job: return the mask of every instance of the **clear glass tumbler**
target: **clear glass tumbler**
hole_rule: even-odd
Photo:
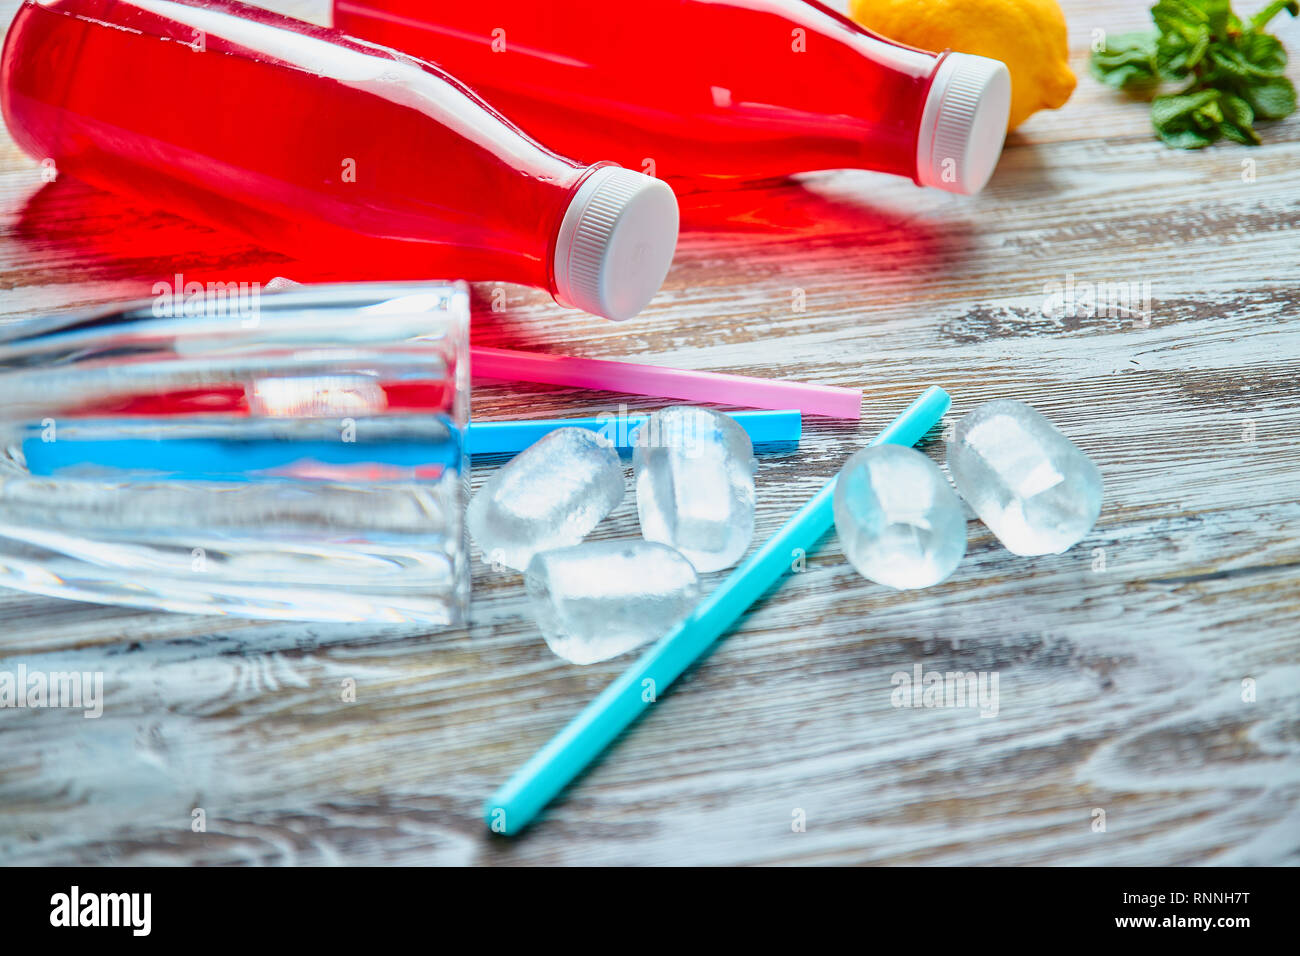
[[[452,624],[464,621],[470,591],[464,528],[466,431],[469,415],[468,293],[462,284],[306,286],[267,295],[252,287],[174,287],[160,282],[155,299],[101,314],[43,317],[0,326],[0,585],[71,599],[181,611],[293,620]]]

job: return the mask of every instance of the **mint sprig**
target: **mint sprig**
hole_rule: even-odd
[[[1296,90],[1284,71],[1288,59],[1282,43],[1264,29],[1283,9],[1293,16],[1300,15],[1298,0],[1273,0],[1246,22],[1231,10],[1230,0],[1159,0],[1150,10],[1157,30],[1106,37],[1103,47],[1092,54],[1089,71],[1100,81],[1114,88],[1145,95],[1155,94],[1164,81],[1185,84],[1176,94],[1153,95],[1151,111],[1154,128],[1164,144],[1176,148],[1204,148],[1223,137],[1248,146],[1261,142],[1254,128],[1255,121],[1281,119],[1296,110]]]

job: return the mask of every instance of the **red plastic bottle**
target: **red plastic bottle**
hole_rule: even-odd
[[[909,177],[919,184],[970,194],[982,188],[996,163],[1004,137],[1010,97],[1009,75],[1001,62],[960,53],[930,54],[877,37],[821,4],[802,0],[549,0],[334,0],[334,25],[345,32],[432,59],[464,80],[531,134],[579,159],[608,158],[690,188],[711,177],[766,177],[827,168],[865,168]]]
[[[27,0],[10,26],[0,67],[0,96],[9,130],[27,153],[72,176],[208,223],[238,229],[271,249],[389,277],[493,279],[547,288],[562,302],[613,318],[627,318],[641,309],[657,291],[671,260],[677,233],[676,199],[662,182],[608,163],[580,164],[555,154],[531,139],[446,72],[411,57],[231,0]]]

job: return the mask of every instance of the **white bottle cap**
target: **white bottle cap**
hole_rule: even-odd
[[[637,314],[657,293],[671,264],[677,239],[679,218],[677,202],[672,190],[660,180],[615,166],[599,168],[585,179],[570,203],[557,236],[554,266],[558,301],[610,319],[625,320]]]
[[[984,188],[996,165],[1004,142],[1010,106],[1011,88],[1009,72],[1001,61],[970,54],[949,52],[940,63],[925,103],[917,147],[917,171],[920,184],[956,193],[973,194]]]

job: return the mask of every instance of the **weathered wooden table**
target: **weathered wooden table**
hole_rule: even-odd
[[[1107,484],[1100,524],[1078,547],[1058,557],[1015,558],[972,518],[969,554],[949,582],[921,593],[891,593],[857,576],[832,537],[521,839],[490,838],[478,818],[481,799],[620,671],[626,658],[581,669],[552,656],[529,619],[520,578],[475,561],[473,626],[441,635],[198,618],[0,594],[0,669],[101,670],[106,676],[103,718],[56,710],[0,710],[0,863],[829,863],[1080,864],[1295,863],[1300,861],[1300,474],[1300,117],[1264,128],[1265,146],[1174,153],[1153,140],[1146,107],[1100,87],[1084,70],[1092,30],[1142,28],[1145,3],[1067,3],[1078,91],[1064,110],[1036,116],[1011,138],[991,186],[976,199],[930,193],[891,178],[850,171],[696,197],[683,204],[687,232],[662,296],[638,319],[617,325],[559,309],[544,295],[510,287],[508,311],[479,310],[477,342],[866,387],[860,426],[810,420],[799,453],[760,462],[758,538],[766,536],[925,384],[941,384],[955,396],[951,420],[992,396],[1031,401],[1097,460]],[[294,263],[165,215],[103,199],[70,180],[41,184],[40,168],[5,137],[0,144],[0,311],[5,318],[147,293],[161,277],[294,275]],[[893,674],[985,671],[1000,677],[999,709],[893,707]],[[524,405],[501,388],[475,392],[480,417],[609,412],[617,397],[538,386]],[[1149,283],[1150,304],[1045,316],[1043,299],[1070,280],[1108,290]],[[638,532],[631,496],[597,536],[632,536]],[[1300,28],[1278,20],[1279,35],[1300,51]],[[319,0],[279,5],[323,19]],[[106,235],[132,255],[96,252]],[[340,700],[345,680],[356,681],[356,702]]]

